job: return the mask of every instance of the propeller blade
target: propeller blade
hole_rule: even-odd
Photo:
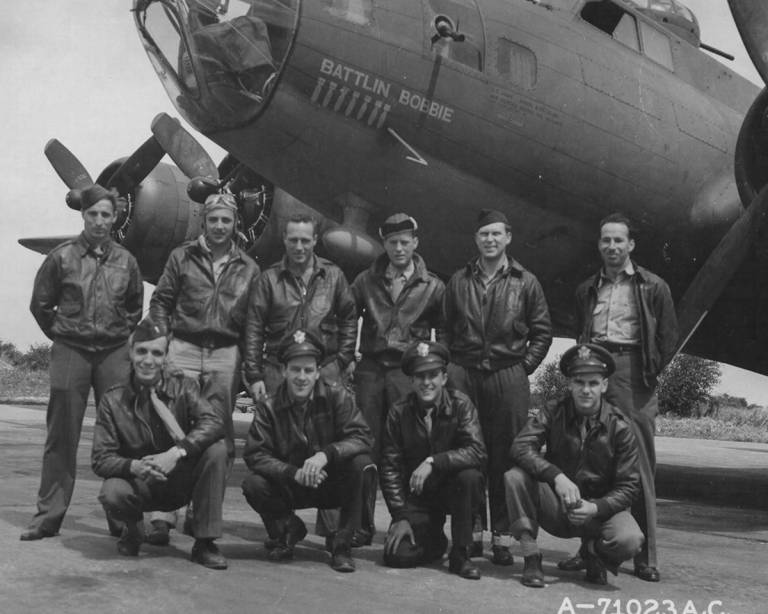
[[[83,189],[93,184],[93,181],[85,168],[75,156],[62,144],[55,138],[48,141],[44,149],[44,153],[58,175],[67,186],[71,189]]]
[[[151,127],[152,133],[165,151],[188,178],[201,177],[215,181],[219,178],[217,167],[211,158],[193,136],[182,127],[178,119],[172,118],[165,113],[159,113],[152,122]]]
[[[764,83],[768,84],[768,4],[763,0],[728,0],[731,12],[742,40],[755,67],[763,79]]]
[[[753,244],[759,228],[765,221],[768,214],[768,186],[764,186],[746,211],[731,227],[700,269],[678,304],[678,316],[680,335],[678,350],[682,349],[709,311],[747,255],[749,249]]]
[[[121,165],[109,178],[105,187],[115,187],[122,196],[133,190],[158,164],[166,153],[154,136],[150,136],[133,154],[124,161]]]

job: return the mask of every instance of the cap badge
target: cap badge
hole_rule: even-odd
[[[306,339],[306,335],[304,331],[299,330],[294,333],[293,338],[294,342],[298,344],[302,344],[305,343]]]
[[[588,360],[591,358],[592,354],[590,349],[586,346],[581,346],[578,351],[578,358],[582,360]]]
[[[423,343],[419,343],[416,349],[418,356],[419,356],[423,358],[427,357],[429,353],[429,349],[430,349],[428,344],[421,342]]]

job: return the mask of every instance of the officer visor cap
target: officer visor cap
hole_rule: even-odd
[[[445,368],[450,360],[450,354],[448,349],[440,343],[429,341],[422,341],[414,344],[407,348],[404,353],[401,360],[401,369],[407,375],[411,376],[417,373],[439,368]]]
[[[606,377],[610,376],[615,370],[615,364],[610,352],[601,346],[594,344],[580,344],[570,348],[562,355],[559,366],[562,373],[569,377],[582,374],[597,373],[601,374]]]
[[[318,363],[323,359],[325,352],[322,342],[314,335],[307,331],[299,329],[285,336],[278,346],[277,353],[278,359],[281,363],[286,364],[294,358],[308,356],[315,357]]]

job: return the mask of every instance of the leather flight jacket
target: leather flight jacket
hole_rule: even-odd
[[[277,483],[292,482],[296,473],[303,465],[305,460],[318,452],[325,452],[330,466],[364,453],[371,454],[372,437],[369,429],[355,402],[353,394],[343,386],[329,387],[319,380],[315,385],[312,396],[305,405],[296,405],[289,396],[286,382],[281,383],[274,396],[269,400],[257,402],[243,453],[243,459],[251,471]]]
[[[54,248],[48,255],[36,275],[30,309],[43,333],[52,340],[87,351],[98,351],[116,348],[124,344],[142,315],[143,283],[137,262],[127,249],[112,241],[105,243],[103,255],[96,255],[83,233],[75,239],[68,240]]]
[[[253,278],[259,274],[259,266],[240,249],[234,248],[217,280],[213,273],[211,257],[200,244],[199,239],[186,243],[173,250],[170,255],[150,301],[149,312],[154,321],[165,323],[177,338],[210,349],[241,343],[244,332],[249,288]]]
[[[397,299],[393,301],[385,274],[390,259],[385,252],[368,269],[358,275],[350,287],[362,320],[360,351],[364,357],[372,358],[387,367],[399,367],[403,351],[417,341],[429,341],[432,327],[436,332],[436,339],[443,342],[444,328],[442,317],[442,303],[445,287],[440,279],[428,271],[422,258],[417,254],[413,254],[414,272],[405,284]]]
[[[477,256],[454,274],[447,284],[443,310],[448,342],[452,361],[464,367],[493,371],[521,363],[528,374],[532,373],[545,357],[552,341],[552,327],[547,303],[541,286],[536,277],[510,257],[505,269],[484,292],[477,270],[479,260]]]
[[[428,435],[424,419],[424,411],[420,406],[416,393],[412,392],[392,406],[387,416],[383,437],[380,467],[380,482],[382,493],[394,522],[407,517],[407,504],[411,474],[429,456],[433,456],[433,468],[437,475],[455,474],[463,470],[472,468],[483,471],[488,460],[476,409],[470,399],[460,391],[452,389],[444,389],[432,417],[432,430]]]
[[[94,432],[91,462],[93,470],[101,478],[119,477],[131,479],[132,475],[130,469],[131,461],[140,459],[145,456],[164,452],[174,445],[174,441],[153,406],[147,389],[138,385],[131,376],[130,383],[110,388],[102,398],[98,409]],[[178,372],[166,373],[156,389],[158,398],[167,405],[186,437],[175,444],[185,449],[189,458],[196,458],[212,444],[224,437],[225,431],[222,419],[224,398],[224,391],[216,385],[208,386],[206,394],[202,395],[197,381]]]
[[[244,369],[246,381],[250,384],[264,379],[263,356],[276,364],[277,347],[285,335],[299,328],[312,332],[325,344],[325,358],[322,366],[336,360],[342,370],[353,360],[357,328],[357,315],[354,300],[343,272],[328,260],[315,256],[314,270],[306,288],[302,289],[288,269],[286,258],[268,268],[254,280],[251,287],[245,331]]]
[[[641,344],[644,383],[649,387],[654,387],[659,374],[674,356],[679,334],[676,314],[669,287],[663,279],[633,262],[635,273],[631,278],[636,302],[639,308]],[[576,291],[576,336],[579,343],[587,343],[591,342],[594,309],[597,303],[597,296],[600,271],[579,285]]]
[[[515,438],[511,447],[513,462],[539,481],[548,483],[554,488],[554,479],[562,472],[578,486],[582,498],[593,501],[598,507],[597,518],[604,520],[631,506],[641,491],[638,463],[638,448],[631,426],[621,412],[603,399],[602,406],[582,440],[582,418],[577,414],[570,397],[557,402],[550,402],[535,416],[531,417]],[[546,452],[541,454],[542,447],[546,447]]]

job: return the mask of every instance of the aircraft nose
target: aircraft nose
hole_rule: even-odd
[[[134,0],[135,20],[146,50],[178,111],[196,127],[208,129],[234,128],[252,120],[270,101],[273,88],[282,69],[298,26],[298,11],[295,2],[257,2],[234,0],[211,7],[211,2],[190,3],[189,11],[178,10],[179,1]]]

